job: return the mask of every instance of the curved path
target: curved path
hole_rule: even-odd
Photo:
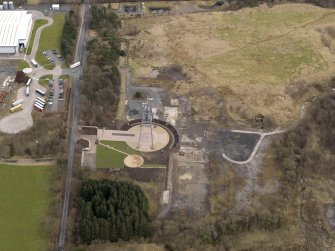
[[[230,132],[240,133],[249,134],[255,134],[260,135],[260,137],[255,146],[252,152],[247,160],[241,161],[237,161],[230,158],[224,153],[222,153],[222,157],[228,161],[235,164],[239,164],[241,165],[246,164],[252,161],[256,154],[264,138],[264,137],[274,135],[283,133],[288,131],[296,127],[301,121],[304,116],[305,104],[304,102],[300,110],[300,117],[298,121],[294,124],[287,128],[282,130],[277,130],[270,132],[263,133],[263,132],[248,131],[240,130],[231,130]]]
[[[54,21],[53,20],[52,18],[48,17],[47,17],[42,13],[38,11],[31,11],[35,20],[38,19],[45,19],[49,22],[48,23],[38,28],[35,34],[34,43],[30,55],[25,54],[23,59],[29,61],[29,63],[31,59],[35,59],[39,44],[39,42],[42,30],[47,27],[52,25]],[[32,36],[31,38],[30,36],[29,43],[32,41]],[[29,45],[28,43],[28,45],[27,48]]]

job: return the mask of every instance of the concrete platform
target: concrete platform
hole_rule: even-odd
[[[110,130],[98,129],[98,140],[121,141],[126,142],[128,146],[138,151],[145,152],[151,152],[158,151],[162,149],[167,146],[170,140],[170,136],[168,132],[162,126],[156,125],[138,125],[131,127],[128,131],[114,130]],[[152,137],[151,132],[150,127],[152,127]],[[139,138],[141,134],[141,139]]]

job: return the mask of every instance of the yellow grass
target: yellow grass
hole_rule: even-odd
[[[226,101],[229,114],[235,121],[246,122],[259,113],[272,118],[277,125],[286,126],[296,119],[302,100],[298,102],[285,93],[286,86],[291,82],[302,80],[309,82],[326,79],[334,73],[333,51],[322,44],[320,37],[326,33],[326,27],[334,26],[335,16],[335,11],[305,4],[283,4],[269,8],[264,5],[260,7],[251,9],[247,8],[234,12],[218,12],[193,14],[178,16],[166,16],[124,20],[124,30],[136,27],[142,32],[130,39],[130,67],[135,76],[134,80],[140,83],[143,79],[136,78],[145,76],[154,68],[165,67],[173,65],[180,65],[190,80],[166,81],[151,81],[169,89],[173,93],[180,95],[204,88],[220,95],[220,99],[214,103]],[[213,109],[201,109],[204,99],[213,100],[212,96],[201,93],[202,99],[196,94],[192,101],[193,107],[198,108],[197,116],[210,117],[220,116],[214,108],[214,114],[209,114]],[[333,45],[335,49],[335,42],[329,39]]]

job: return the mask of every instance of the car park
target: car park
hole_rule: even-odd
[[[53,49],[52,52],[54,54],[58,54],[57,50]]]

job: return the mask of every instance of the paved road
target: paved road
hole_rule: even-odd
[[[304,116],[305,106],[305,104],[303,104],[300,110],[300,116],[298,121],[289,127],[285,129],[281,130],[277,130],[270,132],[257,132],[253,131],[235,130],[231,130],[231,132],[240,133],[251,134],[255,134],[260,135],[260,137],[255,146],[251,154],[247,160],[243,161],[236,161],[230,158],[224,153],[222,153],[222,157],[232,163],[243,165],[241,164],[246,164],[252,161],[256,154],[264,138],[264,137],[274,135],[283,133],[288,131],[296,127],[302,120]]]
[[[71,119],[71,134],[70,138],[69,147],[67,169],[64,194],[63,199],[63,203],[61,219],[57,249],[59,251],[65,250],[65,242],[69,202],[71,185],[73,164],[75,150],[76,138],[77,125],[78,121],[77,118],[79,106],[78,105],[80,90],[80,79],[81,79],[78,75],[74,75],[74,81],[72,100],[71,104],[72,108]],[[83,62],[85,58],[85,52],[86,34],[88,23],[89,0],[85,0],[85,2],[82,8],[82,21],[80,31],[78,38],[75,57],[75,61],[79,61]],[[81,74],[81,69],[80,71],[76,70],[76,74]]]

